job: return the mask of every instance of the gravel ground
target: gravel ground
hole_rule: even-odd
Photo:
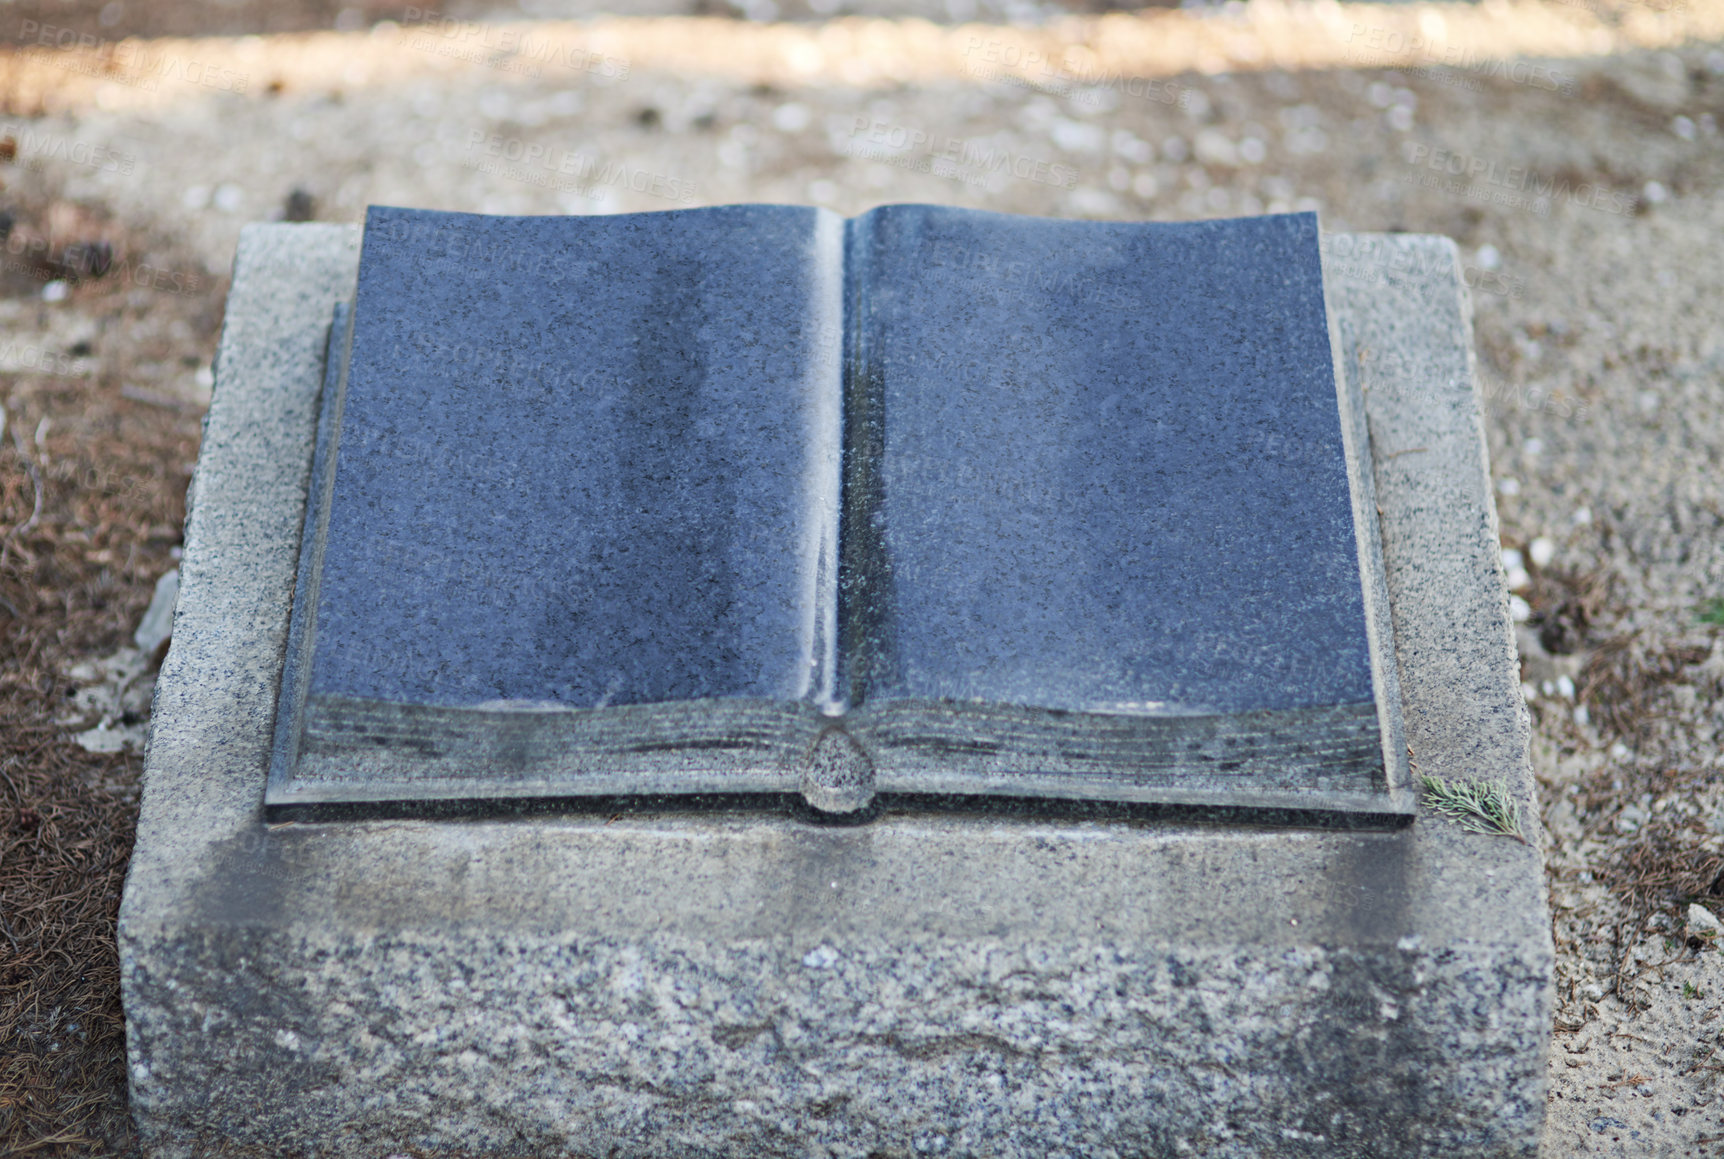
[[[376,70],[323,66],[217,87],[185,83],[142,100],[135,85],[58,103],[11,99],[0,168],[12,206],[0,370],[14,433],[128,403],[185,421],[207,398],[216,308],[240,224],[275,217],[357,221],[369,202],[501,213],[618,212],[739,201],[817,203],[851,214],[888,201],[924,201],[1081,218],[1174,219],[1317,208],[1327,229],[1443,232],[1459,242],[1473,294],[1491,460],[1515,594],[1543,808],[1560,975],[1546,1154],[1724,1155],[1724,968],[1691,904],[1723,909],[1724,571],[1724,201],[1724,44],[1446,69],[1412,57],[1407,68],[1182,72],[1129,81],[1065,74],[1031,85],[956,79],[866,84],[738,78],[721,60],[704,70],[603,56],[537,72],[503,52],[459,63],[392,27],[341,41],[374,60],[381,37],[401,66],[381,85]],[[68,666],[112,654],[125,640],[110,628],[50,647]],[[135,618],[168,560],[158,553],[125,574],[123,609]],[[23,443],[6,461],[9,528],[29,515]],[[105,276],[90,278],[87,241],[107,241],[115,257]],[[1369,38],[1376,9],[1355,8],[1347,18]],[[65,726],[67,734],[99,724],[86,713]],[[78,704],[116,703],[87,691]]]

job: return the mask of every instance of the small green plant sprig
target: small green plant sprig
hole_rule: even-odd
[[[1490,835],[1509,836],[1526,844],[1517,808],[1510,794],[1506,780],[1486,781],[1448,781],[1441,777],[1420,773],[1425,802],[1433,810],[1456,821],[1466,831]]]
[[[1696,609],[1697,617],[1701,623],[1718,626],[1724,626],[1724,597],[1715,597],[1705,601]]]

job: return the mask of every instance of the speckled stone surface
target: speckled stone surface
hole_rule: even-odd
[[[612,217],[509,218],[373,207],[366,223],[351,330],[334,328],[270,794],[270,804],[617,794],[795,792],[809,779],[817,737],[842,729],[863,773],[851,793],[955,794],[1328,810],[1389,823],[1411,810],[1389,638],[1374,512],[1355,476],[1367,440],[1344,438],[1361,403],[1336,372],[1314,213],[1177,224],[1060,221],[921,205],[884,206],[847,222],[816,209],[755,205]]]
[[[892,813],[861,827],[819,827],[788,817],[650,814],[264,825],[262,803],[314,433],[320,352],[331,304],[353,279],[358,231],[326,225],[248,228],[241,245],[189,527],[173,645],[158,683],[143,810],[119,925],[134,1112],[151,1155],[867,1156],[1533,1156],[1543,1114],[1552,955],[1537,846],[1471,834],[1430,815],[1392,833]],[[1515,661],[1489,492],[1464,293],[1448,241],[1398,235],[1382,245],[1421,254],[1331,285],[1349,366],[1362,366],[1408,742],[1423,772],[1507,778],[1529,827],[1536,827]]]
[[[950,698],[1083,711],[1192,714],[1375,703],[1314,213],[1171,224],[1060,221],[913,204],[883,207],[852,221],[849,265],[861,350],[851,410],[870,427],[872,502],[851,514],[872,524],[874,562],[855,568],[882,590],[860,592],[853,701]],[[1306,449],[1301,456],[1264,454],[1273,435]]]
[[[1175,224],[1058,221],[921,205],[883,206],[848,223],[846,296],[855,334],[846,404],[846,487],[841,608],[845,688],[864,713],[851,730],[872,751],[880,789],[1393,811],[1411,811],[1387,623],[1372,614],[1385,601],[1373,507],[1352,479],[1365,443],[1343,436],[1360,404],[1336,373],[1314,213]]]
[[[833,565],[839,484],[838,219],[810,208],[737,206],[622,216],[507,218],[372,208],[358,278],[338,457],[322,562],[310,692],[446,705],[518,700],[586,707],[729,696],[806,700],[823,693],[831,633],[819,617]]]
[[[708,777],[684,790],[785,789],[831,690],[835,651],[840,409],[841,219],[815,209],[754,205],[611,217],[495,217],[373,207],[365,231],[350,330],[332,344],[275,777],[285,799],[474,794],[476,788],[528,795],[547,791],[551,765],[573,791],[652,790],[693,761]],[[606,757],[636,777],[593,786]],[[554,710],[623,709],[608,723]],[[688,705],[705,701],[728,710],[704,715]]]

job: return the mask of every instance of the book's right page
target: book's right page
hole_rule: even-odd
[[[909,204],[883,207],[850,222],[847,240],[846,467],[840,608],[849,731],[871,756],[880,792],[1018,795],[1404,815],[1411,805],[1399,743],[1399,709],[1360,408],[1335,366],[1314,214],[1174,224],[1069,222]]]

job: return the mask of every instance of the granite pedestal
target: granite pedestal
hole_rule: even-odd
[[[351,290],[358,254],[357,227],[252,226],[241,241],[188,525],[173,643],[158,682],[139,833],[119,921],[133,1111],[150,1155],[751,1156],[1533,1156],[1542,1122],[1553,958],[1537,847],[1473,833],[1426,813],[1401,830],[1343,831],[979,812],[893,812],[855,827],[766,812],[568,812],[267,823],[263,805],[332,303]],[[1451,242],[1404,236],[1333,238],[1330,291],[1348,371],[1364,388],[1408,746],[1416,769],[1453,778],[1505,777],[1537,840],[1527,740],[1472,363],[1469,309]],[[1299,454],[1272,441],[1239,454]]]

